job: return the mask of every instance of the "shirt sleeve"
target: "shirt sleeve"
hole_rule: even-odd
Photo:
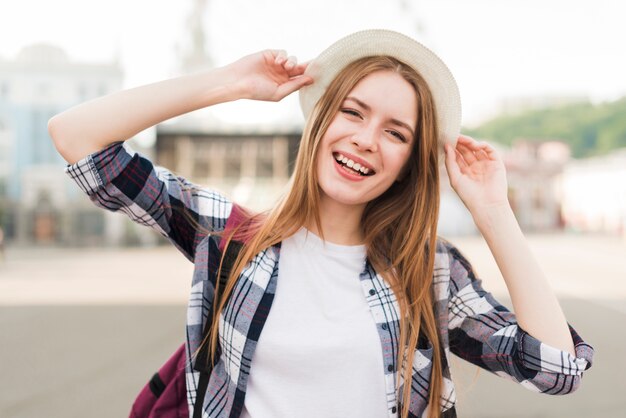
[[[448,331],[450,350],[460,357],[480,367],[503,377],[509,378],[534,391],[550,394],[565,394],[573,392],[578,388],[583,374],[592,364],[593,348],[583,340],[573,328],[569,327],[574,343],[576,356],[548,345],[533,337],[521,328],[517,323],[515,315],[502,305],[489,293],[482,288],[480,279],[476,278],[470,264],[455,247],[446,242],[450,265],[450,283],[448,305]]]
[[[67,165],[65,171],[89,197],[94,204],[109,211],[121,211],[137,223],[151,227],[172,242],[189,260],[193,261],[198,244],[206,237],[207,232],[222,231],[232,208],[231,202],[218,193],[204,189],[160,166],[156,166],[144,156],[134,151],[127,142],[115,142],[71,165]]]

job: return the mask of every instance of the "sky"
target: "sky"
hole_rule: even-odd
[[[245,55],[266,48],[285,49],[302,61],[310,60],[337,39],[354,31],[369,28],[385,28],[402,32],[417,39],[438,53],[454,74],[461,92],[464,126],[473,126],[498,112],[503,101],[522,98],[568,97],[587,98],[595,102],[614,100],[626,95],[626,56],[624,52],[626,3],[611,0],[328,0],[208,0],[204,18],[209,52],[216,66],[225,65]],[[13,60],[23,46],[43,42],[62,47],[73,62],[111,62],[118,59],[124,70],[124,87],[133,87],[182,74],[176,60],[189,41],[186,27],[193,0],[109,0],[105,2],[68,0],[21,0],[17,2],[0,0],[0,59]],[[281,104],[228,104],[220,108],[220,116],[240,122],[243,111],[264,118],[283,112],[299,115],[296,95],[292,95]]]

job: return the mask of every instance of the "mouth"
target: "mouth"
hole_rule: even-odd
[[[365,177],[374,175],[376,173],[372,168],[364,166],[362,163],[356,162],[340,153],[336,152],[332,155],[339,166],[351,173]]]

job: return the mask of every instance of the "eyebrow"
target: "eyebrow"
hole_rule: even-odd
[[[397,119],[391,117],[390,122],[394,124],[405,128],[410,132],[413,137],[415,137],[415,134],[412,128],[407,124]],[[345,100],[349,100],[354,102],[367,111],[371,111],[371,107],[359,99],[352,96],[349,96],[345,98]]]

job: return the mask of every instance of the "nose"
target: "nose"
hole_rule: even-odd
[[[352,142],[360,149],[364,151],[369,151],[373,152],[378,150],[378,139],[375,127],[370,124],[367,126],[365,126],[357,132],[356,131],[352,137]]]

